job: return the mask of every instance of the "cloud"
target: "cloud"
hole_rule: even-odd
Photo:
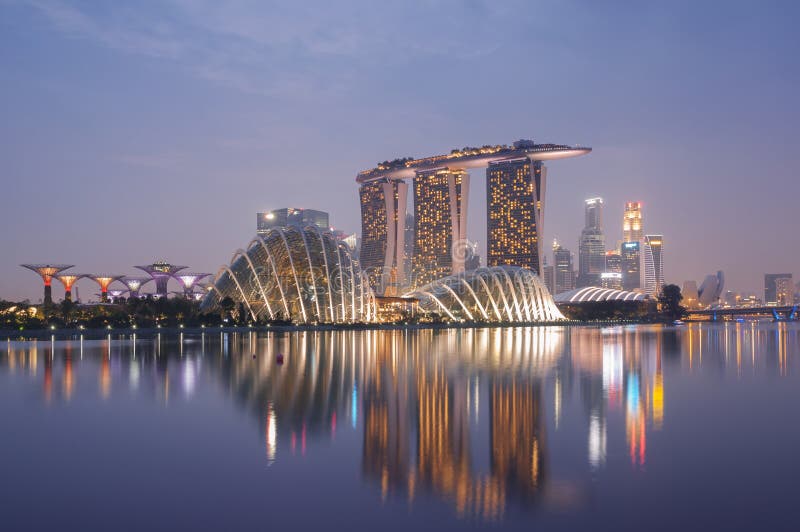
[[[84,39],[121,52],[170,61],[197,77],[246,93],[296,99],[325,97],[346,91],[357,78],[359,69],[392,68],[392,64],[406,64],[415,57],[428,56],[438,60],[472,61],[493,53],[501,46],[503,36],[487,30],[487,19],[509,17],[509,11],[496,8],[493,2],[473,2],[431,1],[410,6],[403,3],[377,5],[373,2],[332,2],[310,3],[239,0],[228,2],[213,0],[168,0],[154,5],[113,3],[90,8],[63,0],[19,0],[46,18],[57,30],[70,37]]]

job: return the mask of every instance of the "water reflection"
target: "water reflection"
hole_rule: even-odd
[[[561,450],[554,436],[571,424],[570,438],[581,437],[585,470],[596,473],[607,467],[616,441],[624,442],[624,454],[631,470],[644,475],[648,459],[648,438],[669,426],[669,371],[674,375],[712,374],[739,380],[758,373],[786,377],[800,354],[797,324],[732,323],[683,327],[523,328],[437,331],[374,331],[259,335],[254,333],[144,338],[107,337],[101,340],[7,342],[0,354],[0,371],[35,378],[44,402],[69,401],[78,396],[110,401],[119,393],[149,396],[168,406],[172,388],[181,401],[193,401],[208,385],[218,386],[257,423],[267,465],[288,457],[304,459],[319,442],[336,442],[338,431],[357,432],[360,442],[360,466],[363,479],[383,501],[396,497],[412,505],[421,497],[444,501],[458,517],[492,521],[502,519],[511,508],[531,510],[558,500],[558,504],[580,504],[582,484],[557,471],[553,456]]]

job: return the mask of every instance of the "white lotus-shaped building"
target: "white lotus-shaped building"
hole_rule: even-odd
[[[511,266],[498,266],[489,268],[480,268],[467,272],[442,278],[417,289],[405,296],[418,299],[421,310],[440,314],[448,320],[456,321],[499,322],[509,323],[550,322],[565,319],[556,306],[551,295],[538,277],[528,269]]]
[[[375,320],[376,312],[375,299],[358,262],[351,254],[349,247],[330,234],[315,227],[282,227],[271,229],[253,239],[246,248],[235,253],[229,266],[223,266],[217,275],[211,291],[200,308],[206,311],[218,310],[222,300],[229,296],[237,305],[242,302],[254,320],[288,319],[296,323],[338,323],[371,322]]]

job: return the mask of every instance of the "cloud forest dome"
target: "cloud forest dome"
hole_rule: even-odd
[[[347,245],[337,241],[334,236],[315,227],[282,227],[270,229],[253,239],[246,248],[235,251],[230,265],[221,268],[201,308],[208,311],[219,310],[221,301],[229,296],[236,305],[243,304],[254,320],[287,319],[297,323],[327,323],[372,322],[375,317],[375,300],[358,261],[354,259]]]
[[[551,322],[565,319],[556,306],[551,295],[538,277],[528,269],[512,266],[498,266],[489,268],[480,268],[468,272],[441,278],[406,295],[418,299],[421,310],[442,314],[447,319],[454,321],[474,321],[524,323],[529,322]]]

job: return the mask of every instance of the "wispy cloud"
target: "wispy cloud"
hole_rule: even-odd
[[[405,63],[412,57],[425,55],[456,60],[472,60],[495,52],[500,45],[500,36],[481,33],[481,25],[471,24],[493,17],[506,17],[508,13],[495,7],[492,2],[469,2],[433,1],[410,7],[404,4],[376,6],[374,2],[276,3],[251,0],[224,2],[213,0],[167,0],[157,6],[131,5],[112,3],[91,8],[64,0],[18,0],[39,12],[59,31],[71,37],[85,39],[125,53],[171,61],[198,77],[242,92],[281,97],[308,98],[344,91],[355,76],[352,72],[362,65],[388,67],[392,60]],[[440,32],[441,24],[464,26],[465,32]]]

